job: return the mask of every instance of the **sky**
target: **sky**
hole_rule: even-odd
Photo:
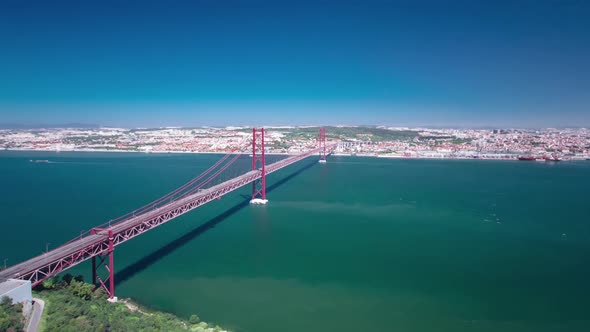
[[[33,1],[3,0],[0,4],[0,125],[53,125],[75,123],[127,127],[259,125],[364,125],[478,127],[539,127],[590,126],[590,1],[482,1],[305,1],[223,1]]]

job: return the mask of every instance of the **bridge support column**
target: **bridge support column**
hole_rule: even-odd
[[[96,256],[93,256],[92,259],[92,284],[96,286],[97,281],[96,266]]]
[[[322,127],[320,129],[319,127],[318,143],[320,150],[319,154],[320,156],[319,163],[326,163],[326,129]]]
[[[253,128],[252,153],[252,170],[259,170],[261,173],[261,178],[253,182],[252,191],[252,198],[250,202],[252,204],[265,204],[269,201],[266,198],[266,182],[265,175],[266,177],[265,160],[264,133],[264,128],[256,129],[258,128]],[[258,164],[260,161],[260,169]]]
[[[113,241],[114,239],[112,230],[109,230],[109,269],[108,267],[109,275],[108,279],[109,281],[109,301],[113,302],[117,302],[117,297],[115,296],[114,273],[114,245]]]
[[[108,230],[108,244],[106,250],[100,255],[92,257],[92,281],[95,287],[95,290],[101,286],[109,296],[108,301],[111,302],[117,302],[117,297],[115,296],[114,273],[114,238],[112,230]],[[97,272],[97,267],[101,266],[102,264],[109,274],[103,281]],[[107,231],[102,229],[92,229],[90,234],[96,234]],[[108,264],[106,261],[108,255]]]

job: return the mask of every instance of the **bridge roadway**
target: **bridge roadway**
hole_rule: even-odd
[[[106,229],[97,229],[95,234],[90,234],[23,262],[0,271],[0,281],[9,278],[28,280],[32,282],[33,287],[50,277],[74,266],[90,258],[106,253],[109,249],[109,234],[112,238],[114,247],[130,239],[177,217],[243,186],[257,180],[261,177],[261,170],[253,170],[244,174],[181,199],[173,201],[166,205],[131,218],[119,222]],[[321,148],[317,148],[302,154],[290,157],[265,166],[267,175],[319,152]],[[336,145],[329,145],[329,150],[333,149]]]

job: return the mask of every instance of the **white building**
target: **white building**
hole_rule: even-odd
[[[31,282],[29,281],[14,279],[9,279],[0,282],[0,298],[6,296],[12,299],[13,303],[32,302],[32,291]]]

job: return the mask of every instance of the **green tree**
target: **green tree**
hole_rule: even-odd
[[[5,307],[11,306],[13,303],[12,304],[12,299],[6,296],[3,296],[0,300],[0,306]]]
[[[194,314],[190,316],[189,321],[190,324],[196,324],[200,322],[200,318],[195,314]]]
[[[59,276],[54,276],[42,282],[42,285],[43,289],[54,289],[59,286],[60,286],[60,280]]]
[[[63,283],[64,281],[66,285],[69,285],[73,279],[73,275],[72,275],[68,273],[66,274],[62,277]]]
[[[85,300],[89,300],[92,298],[93,292],[93,285],[78,281],[74,280],[73,279],[70,283],[69,288],[74,295],[80,298]]]
[[[23,330],[24,322],[23,324],[22,305],[18,304],[13,304],[11,299],[5,296],[0,299],[0,331],[15,332]]]

